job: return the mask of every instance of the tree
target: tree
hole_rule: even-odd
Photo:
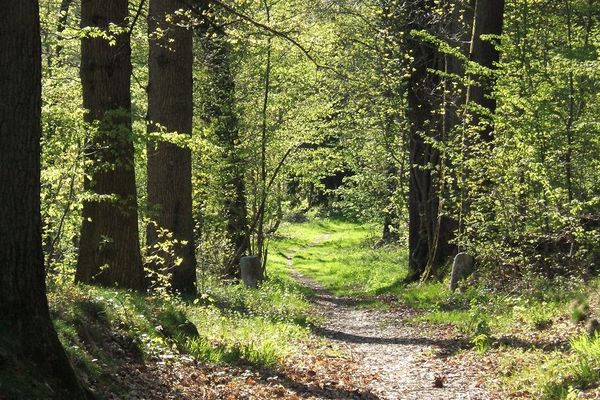
[[[130,92],[131,60],[130,38],[127,30],[128,0],[81,0],[81,24],[86,34],[81,43],[81,76],[84,107],[87,111],[85,119],[91,126],[90,140],[86,149],[86,174],[84,186],[88,194],[84,203],[76,281],[81,282],[136,289],[143,289],[145,285],[139,243],[138,219],[134,164],[134,150],[131,129],[131,96]]]
[[[449,243],[453,226],[452,220],[440,214],[440,187],[439,170],[443,163],[440,159],[440,153],[435,143],[444,140],[442,119],[436,113],[443,105],[443,87],[441,77],[431,71],[444,71],[444,60],[435,43],[424,39],[418,35],[419,32],[434,35],[440,22],[432,18],[436,13],[436,5],[434,1],[418,1],[405,4],[406,31],[410,34],[405,48],[412,57],[410,73],[406,88],[407,100],[407,118],[410,124],[410,130],[408,142],[410,175],[408,200],[409,216],[409,272],[406,281],[413,281],[434,275],[455,249]]]
[[[203,118],[211,127],[214,131],[214,140],[220,151],[220,169],[223,198],[223,214],[225,219],[227,236],[233,247],[232,256],[228,262],[226,274],[231,277],[239,276],[238,267],[239,259],[248,245],[247,224],[247,206],[245,176],[246,168],[242,151],[239,123],[235,100],[235,77],[232,68],[232,50],[223,30],[215,23],[205,21],[198,31],[204,52],[205,63],[209,77],[203,108]],[[211,12],[208,17],[214,17]]]
[[[38,3],[33,0],[24,0],[3,5],[0,17],[0,78],[0,91],[3,97],[0,103],[0,181],[2,185],[0,196],[0,324],[0,376],[3,395],[7,398],[58,398],[81,399],[85,397],[59,341],[50,318],[47,300],[41,238],[40,193],[41,80],[41,48]],[[27,377],[21,376],[27,370]]]
[[[59,40],[62,39],[61,36],[66,29],[70,10],[73,0],[61,0],[60,7],[60,17],[59,15],[56,31],[59,37]],[[59,42],[56,47],[55,52],[57,58],[60,63],[60,57],[63,50],[63,45]]]
[[[477,213],[489,220],[496,219],[488,201],[477,201],[483,198],[482,194],[491,187],[492,183],[488,174],[482,172],[485,168],[473,168],[472,160],[482,160],[488,157],[493,139],[493,116],[496,110],[496,100],[493,94],[495,88],[496,78],[495,71],[500,58],[500,54],[495,42],[502,33],[504,13],[504,0],[477,0],[473,11],[472,34],[470,42],[469,57],[474,72],[470,74],[466,97],[466,108],[465,121],[473,134],[466,140],[462,151],[464,155],[463,164],[469,167],[463,166],[463,178],[461,213],[460,221],[465,221],[472,212],[472,208],[476,202]],[[465,226],[460,226],[461,231],[465,231]]]
[[[502,34],[505,0],[477,0],[475,5],[472,36],[469,57],[471,61],[486,69],[487,74],[479,74],[471,78],[477,80],[477,83],[469,85],[467,96],[467,104],[472,102],[484,109],[491,115],[495,112],[496,106],[496,101],[492,94],[495,83],[494,75],[488,72],[495,69],[500,58],[500,54],[495,42],[498,39],[490,39],[487,35],[492,35],[496,37]],[[492,124],[488,121],[479,134],[483,140],[487,142],[492,141]],[[474,118],[474,125],[479,125],[479,118]],[[479,114],[476,110],[475,114]]]
[[[195,294],[196,268],[195,249],[193,236],[191,150],[172,142],[159,140],[148,143],[147,185],[149,205],[153,222],[148,225],[147,240],[148,252],[157,254],[161,260],[153,263],[154,270],[159,269],[158,262],[164,262],[172,275],[172,289],[184,293]],[[148,129],[149,133],[176,134],[191,135],[193,111],[192,86],[192,31],[185,16],[185,2],[178,0],[150,0],[148,22],[151,37],[149,55],[148,118],[150,122]],[[176,243],[173,254],[158,251],[166,237],[159,235],[160,228],[171,232]]]

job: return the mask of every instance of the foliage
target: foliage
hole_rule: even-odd
[[[57,331],[84,380],[119,385],[105,377],[115,370],[113,355],[106,350],[107,334],[141,358],[166,359],[181,352],[215,363],[244,363],[273,367],[298,350],[311,337],[306,328],[315,322],[306,299],[312,293],[296,284],[288,272],[288,257],[294,254],[294,267],[339,296],[357,297],[365,307],[408,306],[418,311],[414,321],[450,325],[462,332],[485,358],[500,351],[501,364],[516,360],[522,372],[503,365],[509,387],[517,391],[530,384],[534,398],[569,398],[599,380],[598,337],[572,337],[577,325],[595,313],[589,296],[600,268],[600,60],[600,4],[589,0],[507,1],[503,36],[483,38],[498,42],[502,58],[493,72],[471,62],[461,46],[470,40],[443,30],[454,23],[466,24],[445,1],[432,2],[431,31],[407,31],[407,2],[382,0],[319,2],[300,0],[233,1],[229,9],[216,5],[203,15],[188,10],[184,14],[197,35],[194,50],[194,129],[191,137],[169,133],[147,134],[148,38],[163,32],[147,32],[147,1],[131,0],[133,138],[141,233],[154,214],[146,205],[146,145],[157,137],[192,150],[194,218],[200,280],[198,301],[189,305],[168,290],[168,273],[181,262],[169,256],[180,243],[163,230],[161,248],[145,249],[147,261],[159,256],[165,271],[147,271],[154,290],[151,295],[73,285],[84,199],[84,154],[95,127],[84,123],[79,72],[81,38],[87,35],[114,40],[116,26],[105,32],[79,27],[80,4],[54,0],[41,0],[43,105],[42,111],[41,172],[42,229],[49,294]],[[456,293],[449,292],[441,270],[440,281],[406,284],[410,172],[407,84],[416,55],[405,51],[409,36],[436,48],[442,61],[455,60],[461,73],[448,73],[442,66],[429,72],[441,86],[435,89],[457,104],[433,101],[432,116],[445,121],[454,112],[457,120],[443,137],[424,139],[439,156],[440,164],[421,167],[433,176],[444,214],[457,222],[455,244],[476,257],[478,270]],[[247,253],[262,253],[269,279],[256,291],[248,291],[236,282],[221,280],[236,250],[227,228],[229,214],[223,205],[237,195],[230,176],[242,180],[245,222],[238,232],[250,238]],[[495,114],[484,117],[493,124],[493,141],[480,140],[481,125],[473,122],[474,106],[465,104],[464,92],[469,85],[483,85],[492,77],[495,82],[492,96],[498,104]],[[502,341],[511,335],[547,335],[569,323],[568,349],[520,351]],[[390,244],[381,242],[383,221],[396,235]],[[225,60],[216,71],[209,49],[221,51]],[[215,32],[202,36],[203,18],[210,18]]]

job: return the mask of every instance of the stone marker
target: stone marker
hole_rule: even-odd
[[[263,280],[263,274],[260,265],[260,261],[258,256],[245,256],[240,259],[240,267],[241,277],[243,282],[246,287],[251,288],[256,288],[259,282]]]
[[[474,270],[474,258],[467,253],[461,252],[456,255],[453,262],[450,283],[450,290],[453,291],[457,288],[459,281],[469,276]]]
[[[588,322],[588,323],[586,327],[586,330],[589,337],[594,338],[600,335],[600,324],[597,319],[593,319]]]

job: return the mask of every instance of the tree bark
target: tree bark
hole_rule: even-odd
[[[441,53],[434,44],[410,33],[404,48],[413,55],[413,61],[409,64],[410,76],[406,87],[408,107],[407,116],[411,126],[408,139],[410,168],[409,195],[409,271],[406,282],[438,276],[442,269],[457,251],[457,247],[452,243],[459,223],[449,215],[445,202],[446,197],[452,188],[448,186],[446,176],[451,166],[437,145],[448,141],[454,127],[459,122],[456,104],[462,104],[463,92],[460,83],[454,84],[448,76],[442,77],[436,71],[442,71],[459,77],[464,74],[462,66],[455,56]],[[472,1],[466,0],[458,2],[424,0],[404,2],[406,24],[404,32],[423,31],[467,52],[461,45],[470,21]]]
[[[469,56],[470,60],[489,70],[494,70],[500,57],[500,53],[495,44],[495,39],[491,40],[486,38],[481,37],[485,35],[494,35],[498,36],[502,34],[505,4],[505,0],[477,0],[475,7],[470,52]],[[484,76],[480,75],[471,76],[471,79],[476,80],[478,83],[469,85],[467,96],[467,104],[472,102],[486,110],[491,115],[496,111],[496,100],[491,96],[495,85],[495,77],[489,74]],[[488,142],[492,141],[493,137],[493,127],[491,121],[486,121],[480,132],[480,136],[483,141]],[[478,111],[476,110],[473,116],[473,124],[478,125],[482,122]]]
[[[86,149],[86,177],[83,185],[89,196],[84,203],[79,254],[75,281],[106,286],[115,286],[140,290],[145,288],[143,269],[140,255],[136,188],[134,166],[134,149],[131,130],[131,98],[130,91],[131,57],[130,38],[126,31],[128,12],[128,0],[81,0],[81,27],[92,27],[108,33],[114,41],[114,46],[107,39],[86,37],[81,41],[81,74],[83,97],[83,105],[87,112],[85,118],[91,126],[90,141]],[[109,24],[121,27],[123,31],[109,32]]]
[[[2,98],[0,102],[0,181],[3,187],[0,191],[0,225],[0,365],[1,397],[11,399],[34,398],[58,398],[81,399],[85,397],[59,341],[50,318],[46,294],[41,237],[40,190],[41,83],[41,49],[38,2],[33,0],[23,0],[3,3],[0,18],[0,91]]]
[[[173,233],[173,239],[178,241],[172,254],[158,254],[166,263],[165,267],[169,269],[172,289],[185,294],[194,294],[196,290],[196,265],[194,239],[194,225],[192,211],[192,171],[191,150],[173,143],[159,141],[149,143],[147,148],[148,160],[147,168],[148,176],[147,188],[149,205],[152,219],[156,222],[149,225],[147,231],[147,244],[149,253],[157,253],[156,244],[160,245],[161,238],[158,234],[157,228],[163,228]],[[183,0],[151,0],[149,6],[148,27],[151,34],[149,60],[148,117],[150,124],[148,128],[149,133],[157,132],[185,134],[192,135],[193,104],[192,67],[193,63],[192,30],[189,26],[190,21],[185,21],[175,15],[176,11],[188,9]],[[153,266],[156,271],[161,267],[154,262]],[[175,265],[175,259],[181,259],[180,265]]]
[[[409,34],[407,49],[413,56],[413,61],[410,66],[412,70],[407,85],[408,119],[410,123],[409,141],[408,139],[410,172],[408,205],[409,209],[409,270],[406,280],[408,282],[419,280],[425,272],[439,237],[435,233],[444,228],[438,226],[439,193],[435,176],[440,163],[439,151],[431,144],[431,140],[439,140],[442,127],[440,118],[435,113],[442,103],[441,78],[429,71],[443,69],[443,57],[439,54],[435,45]],[[431,19],[435,5],[434,1],[414,1],[406,4],[407,33],[415,30],[433,32],[434,23]]]

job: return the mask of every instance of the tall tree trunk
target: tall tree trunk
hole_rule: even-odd
[[[439,140],[442,127],[440,118],[436,115],[436,111],[442,105],[441,78],[429,71],[443,69],[443,57],[439,54],[435,45],[408,34],[407,49],[412,55],[414,60],[410,66],[411,72],[407,85],[407,95],[408,107],[407,116],[410,123],[409,146],[410,179],[409,184],[409,272],[406,279],[408,282],[420,279],[425,272],[435,267],[430,262],[435,251],[436,241],[440,240],[439,231],[442,227],[438,226],[439,192],[438,181],[434,178],[440,163],[439,151],[431,144],[431,140]],[[406,3],[406,32],[416,30],[433,32],[436,24],[431,19],[435,5],[435,1],[414,1]]]
[[[496,69],[495,64],[499,61],[500,55],[499,51],[495,44],[495,39],[491,41],[481,37],[485,35],[502,35],[505,3],[505,0],[477,0],[475,7],[470,52],[469,56],[470,60],[490,70]],[[491,96],[495,85],[495,77],[488,74],[484,76],[473,76],[472,79],[478,83],[469,85],[467,96],[467,104],[472,102],[486,110],[490,115],[494,113],[496,108],[496,100]],[[480,136],[483,141],[488,142],[492,141],[493,137],[493,127],[491,121],[486,121],[480,132]],[[473,121],[473,125],[479,125],[482,121],[480,113],[475,110]]]
[[[432,246],[424,277],[430,274],[436,274],[458,251],[457,246],[453,243],[460,224],[457,219],[449,215],[446,203],[451,192],[457,193],[459,189],[456,185],[457,180],[455,176],[448,177],[449,174],[456,174],[456,169],[442,153],[439,165],[439,204],[437,212],[437,219]],[[461,80],[465,75],[465,70],[461,60],[453,54],[442,54],[445,75],[442,81],[443,89],[443,96],[442,100],[443,114],[440,137],[440,141],[445,142],[450,140],[456,126],[460,125],[459,108],[464,105],[466,94],[466,88]],[[444,22],[439,33],[446,42],[466,56],[469,52],[468,41],[470,37],[475,0],[463,0],[455,1],[445,0],[442,4]]]
[[[222,149],[222,176],[224,200],[224,213],[228,237],[233,247],[233,256],[228,264],[226,274],[230,277],[239,277],[239,259],[248,245],[247,224],[247,204],[245,182],[245,166],[240,146],[239,123],[235,107],[235,83],[233,73],[231,69],[231,50],[222,31],[213,31],[214,27],[200,32],[205,55],[206,64],[210,75],[209,81],[211,97],[205,100],[204,118],[214,127],[216,141]]]
[[[267,149],[268,139],[267,135],[269,130],[268,121],[269,98],[271,83],[272,57],[272,37],[269,35],[266,45],[267,50],[265,71],[264,78],[264,84],[263,101],[261,113],[261,142],[260,165],[260,203],[262,206],[257,208],[258,218],[256,233],[256,246],[255,253],[259,258],[263,277],[266,269],[268,243],[266,237],[264,226],[265,220],[265,204],[268,196],[267,187]],[[263,0],[263,5],[266,15],[268,24],[270,24],[270,7],[267,0]]]
[[[83,97],[83,105],[87,112],[85,118],[92,126],[91,138],[86,150],[86,175],[84,186],[89,195],[84,203],[79,254],[75,281],[143,290],[145,286],[139,244],[138,216],[134,166],[134,151],[131,129],[131,98],[130,91],[131,57],[130,38],[127,32],[108,32],[111,24],[123,28],[127,26],[128,0],[81,0],[81,21],[82,27],[93,27],[109,33],[114,41],[113,45],[105,38],[83,38],[81,48],[81,74]]]
[[[148,155],[147,178],[148,201],[154,223],[149,224],[147,234],[148,252],[156,254],[162,240],[171,240],[158,235],[158,228],[166,229],[173,234],[172,238],[179,242],[171,254],[157,252],[171,275],[172,289],[187,294],[194,294],[196,290],[196,265],[194,239],[193,235],[191,149],[167,142],[149,142],[147,150]],[[183,20],[176,15],[176,11],[188,9],[183,0],[150,0],[148,22],[150,35],[148,105],[149,132],[177,133],[192,135],[193,106],[192,67],[193,61],[192,30],[189,26],[190,21]],[[153,263],[154,270],[161,268],[159,264]],[[176,258],[181,261],[177,266]]]
[[[0,90],[2,97],[0,104],[0,181],[3,187],[0,191],[0,225],[0,376],[2,397],[9,399],[38,398],[58,398],[81,399],[85,397],[58,339],[50,318],[46,294],[41,237],[40,194],[41,81],[41,49],[38,2],[34,0],[21,0],[3,3],[0,15]]]

